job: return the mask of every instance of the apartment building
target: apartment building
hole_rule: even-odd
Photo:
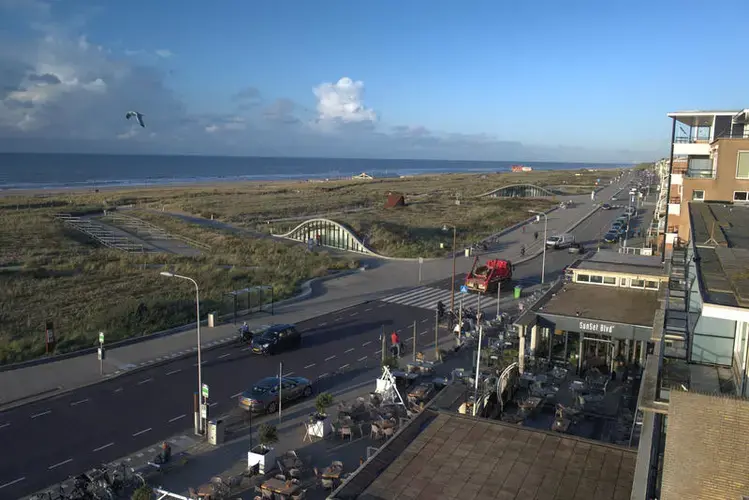
[[[689,226],[688,203],[693,202],[716,201],[749,203],[749,109],[728,111],[684,111],[669,113],[672,123],[671,155],[669,159],[668,180],[664,179],[667,189],[663,195],[667,202],[663,204],[664,211],[663,224],[664,237],[661,241],[664,254],[668,253],[674,246],[681,247],[689,240]]]

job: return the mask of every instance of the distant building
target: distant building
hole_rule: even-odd
[[[389,193],[385,203],[385,208],[390,208],[403,207],[406,205],[404,196],[402,194],[394,193]]]
[[[688,203],[693,202],[718,201],[742,203],[749,203],[749,109],[720,111],[685,111],[668,113],[672,123],[671,156],[664,162],[659,162],[662,187],[656,209],[657,230],[660,244],[665,254],[675,246],[683,246],[689,239],[689,224]]]
[[[533,168],[529,166],[519,165],[512,165],[511,167],[511,171],[514,172],[529,172],[533,170]]]
[[[361,172],[363,173],[353,176],[352,175],[352,180],[372,180],[375,178],[371,175],[366,173],[367,172]]]

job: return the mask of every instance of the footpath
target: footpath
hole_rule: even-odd
[[[0,411],[66,392],[135,370],[190,355],[196,351],[194,328],[187,325],[185,329],[176,333],[108,349],[102,377],[95,352],[79,356],[10,369],[6,367],[0,373]],[[375,300],[419,286],[419,267],[421,266],[422,284],[444,279],[452,274],[452,259],[441,259],[423,262],[379,260],[369,269],[312,283],[303,298],[292,299],[276,306],[274,315],[260,314],[245,319],[251,328],[270,323],[297,323],[365,302]],[[518,265],[541,254],[543,247],[543,216],[540,223],[535,223],[535,217],[530,217],[526,222],[499,232],[485,258],[506,258]],[[598,209],[598,204],[604,202],[620,191],[624,183],[604,187],[597,194],[596,201],[592,201],[589,195],[572,196],[573,208],[557,209],[548,214],[547,235],[570,231]],[[201,329],[203,350],[220,346],[236,338],[237,325],[230,323]],[[473,259],[462,256],[456,259],[456,274],[469,272]],[[525,256],[521,255],[521,247],[525,247]],[[534,236],[537,230],[540,234],[537,240]]]

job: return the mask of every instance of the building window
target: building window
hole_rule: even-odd
[[[631,281],[631,285],[629,285],[633,288],[642,288],[646,285],[645,284],[644,280],[638,279],[632,279]]]
[[[616,285],[616,281],[617,281],[615,277],[604,277],[603,280],[603,284],[608,285]]]
[[[629,286],[628,285],[628,278],[620,278],[620,286],[625,287]]]
[[[590,276],[585,274],[578,274],[577,277],[577,282],[590,282]]]
[[[590,283],[594,283],[599,284],[603,283],[603,277],[599,275],[591,275],[590,278]]]
[[[657,290],[659,287],[659,282],[657,281],[645,281],[645,285],[644,285],[646,289]]]
[[[745,191],[735,191],[733,195],[733,201],[736,202],[745,202],[749,201],[749,192]]]
[[[736,178],[741,179],[749,179],[749,151],[739,151],[737,154],[737,167]]]
[[[704,201],[705,197],[705,191],[703,190],[693,190],[692,193],[692,201]]]

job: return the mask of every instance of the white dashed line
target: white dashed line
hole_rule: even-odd
[[[429,318],[425,318],[427,319],[424,319],[420,322],[425,323],[429,321]]]
[[[402,329],[398,329],[397,332],[398,333],[402,333]]]
[[[149,382],[153,380],[153,378],[147,378],[149,379],[145,379],[137,383],[137,385],[141,385]]]
[[[119,388],[115,390],[112,392],[117,393],[123,391],[123,388]]]
[[[7,427],[11,425],[10,423],[7,423],[0,425],[0,429]]]
[[[166,373],[165,375],[168,376],[181,372],[181,369],[177,369]]]
[[[367,356],[365,356],[363,357],[358,359],[357,361],[361,362],[362,361],[366,360],[367,358]]]
[[[0,489],[2,489],[6,487],[11,486],[25,480],[25,477],[21,477],[19,478],[14,480],[1,485],[0,484]]]
[[[243,392],[238,392],[240,393],[237,393],[231,396],[231,399],[233,399],[238,397],[243,394],[241,393]]]
[[[423,336],[424,335],[428,332],[425,331],[424,332],[420,332],[419,335]]]
[[[358,315],[358,312],[355,312],[351,314],[350,313],[350,317],[354,317],[354,316]]]
[[[351,349],[347,349],[345,352],[344,350],[344,354],[351,352],[355,350],[354,348],[349,348]]]
[[[136,437],[140,435],[144,434],[152,430],[152,428],[148,428],[143,430],[142,430],[132,434],[132,437]]]
[[[41,412],[30,416],[31,419],[34,419],[51,413],[53,411],[51,410],[46,410],[48,411]]]
[[[378,354],[382,352],[382,350],[379,350],[375,351],[375,354]]]
[[[172,423],[185,417],[186,415],[187,414],[183,414],[168,420],[168,423]]]
[[[227,353],[222,355],[221,355],[216,359],[221,359],[227,357],[231,355],[231,353]]]
[[[343,318],[339,317],[338,318],[334,318],[334,321],[339,321]]]
[[[283,377],[288,377],[295,373],[292,371],[287,373],[286,373],[281,376]]]
[[[73,402],[70,403],[70,406],[75,406],[86,402],[89,401],[89,398],[85,398],[85,399]]]
[[[315,363],[311,363],[313,364],[310,364],[304,367],[304,369],[308,369],[315,366]]]
[[[335,355],[329,357],[324,360],[326,362],[331,360],[335,358],[337,356]]]
[[[72,460],[74,459],[70,458],[66,460],[53,465],[48,467],[48,470],[51,470],[66,464],[72,462]]]
[[[348,364],[346,364],[339,367],[339,370],[343,370],[349,367],[350,365]]]
[[[330,374],[327,372],[322,374],[318,377],[319,379],[327,377]]]
[[[366,347],[368,345],[372,343],[372,341],[368,341],[364,343],[363,342],[362,347]]]
[[[210,403],[209,406],[209,408],[216,407],[214,406],[218,405],[218,402],[213,402],[215,403]]]
[[[242,352],[247,351],[251,349],[251,347],[248,347],[241,349]]]
[[[328,324],[327,322],[323,322],[323,323],[318,324],[318,327],[323,327],[327,325]]]
[[[93,452],[97,452],[105,449],[114,445],[114,444],[115,443],[111,442],[107,444],[99,447],[92,450]]]
[[[382,308],[386,306],[386,304],[382,304],[378,305],[378,308]]]
[[[373,310],[371,309],[373,308],[368,308],[363,311],[367,312]]]

